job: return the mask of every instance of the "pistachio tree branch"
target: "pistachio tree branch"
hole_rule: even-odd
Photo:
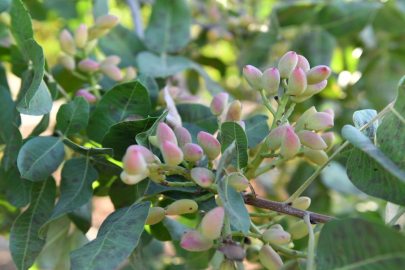
[[[303,219],[305,215],[309,214],[310,216],[311,223],[315,224],[316,223],[324,223],[331,220],[335,219],[335,218],[328,216],[310,212],[296,208],[295,208],[288,204],[284,203],[277,202],[260,198],[254,198],[249,194],[243,194],[242,198],[243,197],[245,204],[255,206],[260,208],[267,209],[285,214]]]
[[[273,116],[277,113],[276,112],[271,105],[265,94],[265,91],[263,90],[261,90],[260,93],[261,96],[264,104],[269,111],[270,111]]]
[[[308,214],[304,216],[304,221],[307,226],[308,226],[309,232],[308,255],[307,259],[307,265],[306,269],[309,270],[315,269],[314,265],[315,249],[315,239],[313,230],[312,225],[310,219],[310,215]]]

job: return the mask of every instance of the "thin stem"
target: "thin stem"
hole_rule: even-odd
[[[202,202],[207,200],[214,196],[214,193],[209,193],[207,194],[202,196],[195,199],[193,200],[196,202]]]
[[[397,221],[405,212],[405,207],[401,209],[397,212],[397,213],[391,220],[391,222],[390,220],[388,224],[387,222],[387,226],[394,226]]]
[[[88,78],[82,75],[81,74],[74,71],[71,71],[72,75],[73,75],[78,78],[84,81],[88,81]]]
[[[402,116],[394,107],[390,107],[390,109],[394,115],[398,117],[401,121],[402,122],[405,124],[405,120]]]
[[[71,100],[69,96],[66,92],[55,80],[51,74],[46,71],[44,72],[45,76],[50,80],[48,81],[55,83],[59,92],[63,95],[68,102],[72,101]]]
[[[211,170],[213,169],[213,160],[210,159],[208,162],[208,169]]]
[[[266,107],[270,112],[273,116],[277,113],[276,112],[272,107],[268,99],[267,98],[264,90],[261,90],[260,93],[261,96],[264,104]]]
[[[250,220],[250,230],[254,233],[261,235],[262,233],[260,231],[253,222],[254,221]]]
[[[94,91],[94,93],[98,100],[99,98],[100,100],[101,95],[99,89],[97,87],[97,83],[92,73],[91,75],[90,73],[89,77],[89,81],[93,91]]]
[[[180,163],[186,168],[188,168],[188,163],[184,160]]]
[[[318,168],[298,189],[289,199],[287,199],[285,203],[291,203],[298,198],[313,181],[322,171],[329,163],[332,159],[338,155],[344,148],[349,145],[349,141],[346,141],[328,158],[326,162],[319,167]],[[393,105],[391,102],[389,105],[388,105],[379,113],[367,123],[362,127],[358,130],[362,131],[372,124],[374,122],[387,113]]]
[[[222,124],[221,117],[219,116],[217,116],[217,121],[218,129],[221,133],[221,128]]]
[[[288,122],[288,119],[293,111],[296,105],[296,103],[294,102],[292,102],[289,108],[282,119],[281,125],[283,125],[287,120]]]
[[[257,169],[256,174],[255,172],[254,178],[256,178],[262,174],[266,172],[275,168],[276,166],[281,164],[289,160],[287,159],[289,158],[277,158],[271,162]]]
[[[315,246],[315,239],[313,230],[312,225],[310,221],[310,215],[308,214],[304,216],[304,221],[307,226],[308,226],[309,232],[308,250],[307,259],[307,265],[306,269],[308,270],[312,270],[316,268],[314,268]]]
[[[173,182],[165,181],[161,183],[164,185],[165,185],[173,187],[188,187],[195,186],[197,185],[193,182]]]

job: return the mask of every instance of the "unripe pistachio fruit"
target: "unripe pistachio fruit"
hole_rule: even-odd
[[[301,103],[310,98],[311,98],[311,96],[307,96],[301,95],[299,96],[290,96],[291,101],[297,103]]]
[[[283,227],[279,224],[274,224],[276,225],[272,225],[269,229],[280,230],[284,231]]]
[[[307,85],[306,89],[305,90],[301,95],[303,97],[310,97],[316,94],[317,94],[323,90],[327,85],[327,80],[325,80],[317,84],[311,85]]]
[[[112,80],[117,81],[121,81],[123,78],[123,76],[120,69],[117,66],[113,65],[104,65],[100,66],[100,71],[105,75]]]
[[[334,133],[332,132],[326,132],[328,133],[323,133],[321,136],[321,137],[325,142],[327,146],[327,150],[330,150],[332,147],[334,143],[335,137]]]
[[[277,68],[268,68],[270,69],[266,69],[263,73],[262,80],[263,89],[270,94],[276,94],[279,88],[280,82],[280,74]]]
[[[191,143],[186,143],[188,144],[184,145],[182,149],[184,157],[184,160],[188,162],[196,162],[200,160],[202,158],[203,154],[203,150],[199,145]]]
[[[77,91],[75,95],[78,96],[82,96],[90,103],[96,102],[97,100],[97,99],[94,95],[87,91],[83,89],[81,89]]]
[[[295,126],[295,132],[298,132],[304,129],[305,128],[304,123],[305,125],[305,120],[310,116],[316,113],[318,113],[317,112],[314,106],[313,106],[308,109],[308,110],[303,113],[297,122]]]
[[[225,212],[223,207],[216,207],[207,213],[203,218],[201,222],[201,229],[203,234],[207,237],[213,240],[218,238],[221,236],[221,232],[223,225],[224,218]]]
[[[293,240],[301,239],[302,238],[309,234],[309,229],[308,227],[303,220],[300,220],[300,221],[294,224],[289,230],[289,232]]]
[[[206,188],[212,185],[215,179],[215,174],[211,171],[205,168],[199,167],[195,167],[197,168],[193,168],[190,173],[191,175],[192,180],[198,185],[202,187]]]
[[[256,262],[259,258],[259,251],[260,253],[261,246],[255,245],[251,245],[253,246],[248,247],[246,251],[246,259],[250,262]]]
[[[293,131],[295,127],[286,125],[285,126],[281,126],[276,128],[277,129],[272,130],[266,138],[265,142],[266,142],[268,148],[273,151],[279,149],[281,146],[281,142],[283,137],[286,132],[286,130],[290,130]]]
[[[174,128],[174,133],[178,143],[179,147],[182,148],[187,144],[192,142],[192,140],[191,136],[189,132],[186,128],[179,126],[178,126]]]
[[[179,215],[183,214],[192,213],[196,212],[198,210],[198,206],[196,202],[192,200],[188,199],[182,199],[177,201],[176,201],[169,205],[166,210],[166,214],[169,215]]]
[[[166,175],[158,173],[159,172],[155,172],[153,173],[151,172],[148,177],[154,182],[157,183],[163,183],[166,179]]]
[[[70,55],[74,55],[76,54],[76,50],[73,38],[69,31],[67,29],[63,29],[59,37],[60,44],[62,51]]]
[[[81,60],[78,64],[78,68],[82,71],[88,73],[94,72],[99,70],[99,64],[96,62],[92,60],[88,59],[83,59],[85,60]]]
[[[130,153],[135,152],[140,152],[147,163],[154,163],[156,160],[156,158],[154,154],[147,148],[143,146],[139,145],[132,145],[128,147],[126,151],[126,155],[130,155]]]
[[[304,157],[309,161],[317,165],[321,165],[325,163],[327,161],[328,157],[328,156],[324,151],[320,150],[315,150],[308,148],[304,150]]]
[[[60,64],[66,69],[71,71],[75,69],[75,62],[74,58],[68,55],[62,55],[64,56],[60,56],[59,59]]]
[[[149,136],[148,139],[149,143],[158,148],[160,147],[159,142],[158,144],[157,136]]]
[[[262,80],[262,75],[263,75],[261,71],[255,67],[251,65],[248,65],[243,68],[243,74],[245,78],[248,83],[252,88],[252,89],[257,90],[259,91],[263,89]]]
[[[300,147],[300,140],[298,136],[294,133],[294,131],[287,129],[285,133],[281,142],[281,146],[280,153],[283,157],[287,158],[291,158],[295,156],[299,151]]]
[[[330,68],[326,66],[322,65],[320,65],[314,67],[307,72],[306,71],[307,80],[308,84],[312,85],[317,84],[325,80],[330,76],[331,72]]]
[[[289,77],[291,72],[293,71],[297,64],[298,60],[298,56],[296,52],[290,51],[289,50],[280,60],[278,66],[279,74],[280,72],[280,77],[286,79]]]
[[[123,182],[129,185],[134,185],[138,183],[148,177],[149,173],[149,170],[146,169],[146,170],[139,174],[133,175],[131,175],[124,171],[120,174],[120,177]]]
[[[76,47],[81,48],[81,49],[84,48],[87,42],[88,36],[88,31],[86,25],[83,23],[78,26],[74,34],[74,39]]]
[[[218,269],[219,270],[235,270],[237,269],[235,265],[235,262],[233,260],[225,259],[224,259],[220,265]]]
[[[308,209],[311,203],[311,199],[308,197],[307,197],[303,196],[305,197],[300,197],[295,200],[292,205],[294,207],[299,209],[306,210]]]
[[[226,258],[237,261],[243,261],[245,258],[245,253],[243,249],[243,248],[240,247],[235,245],[227,245],[223,246],[217,247],[217,250],[221,251],[225,256]]]
[[[235,101],[231,103],[230,107],[228,109],[226,117],[226,121],[241,121],[242,119],[242,105],[239,100],[235,100]]]
[[[127,66],[126,72],[122,80],[122,82],[127,82],[131,81],[136,78],[137,74],[134,68],[130,66],[128,68]]]
[[[291,95],[299,95],[303,93],[307,87],[307,81],[306,76],[302,69],[298,67],[296,67],[291,73],[289,77],[288,92]]]
[[[114,65],[114,66],[118,65],[121,61],[121,58],[119,56],[115,55],[111,55],[106,58],[100,63],[100,67],[105,66]]]
[[[317,134],[311,131],[305,130],[303,130],[297,133],[301,143],[306,146],[312,149],[317,150],[323,150],[327,148],[327,146],[323,139]]]
[[[259,254],[259,258],[262,265],[266,268],[270,270],[276,270],[283,266],[283,262],[281,258],[278,254],[273,248],[268,245],[264,245],[260,251]]]
[[[99,17],[98,18],[96,21],[95,26],[98,28],[107,28],[107,29],[115,27],[118,23],[119,22],[119,18],[117,16],[109,14],[107,14]]]
[[[122,161],[124,170],[129,174],[133,175],[137,174],[141,174],[143,172],[147,169],[147,164],[144,157],[140,151],[127,151],[127,152],[124,156]]]
[[[330,114],[323,112],[319,112],[309,116],[304,122],[304,125],[306,129],[310,130],[321,131],[330,128],[334,126],[334,122],[332,117]]]
[[[228,177],[228,181],[229,185],[230,185],[238,191],[242,191],[246,189],[249,185],[249,181],[248,180],[242,173],[238,172],[232,172],[234,173],[230,173]]]
[[[158,145],[160,145],[165,141],[169,141],[174,144],[177,145],[177,140],[176,136],[174,132],[167,124],[163,122],[159,122],[156,134]]]
[[[183,158],[183,153],[179,147],[175,144],[169,141],[164,141],[161,145],[161,149],[162,155],[166,164],[170,166],[176,166],[180,164],[182,162]]]
[[[100,28],[96,27],[92,26],[94,27],[90,27],[88,31],[88,40],[91,41],[92,41],[101,37],[107,34],[110,30],[111,29],[105,28]]]
[[[149,212],[145,225],[153,225],[158,223],[163,220],[163,219],[165,216],[165,212],[164,208],[160,207],[154,207],[150,208]]]
[[[206,132],[202,131],[198,133],[197,140],[199,144],[202,148],[204,152],[209,159],[214,159],[219,156],[221,150],[221,146],[218,140],[212,135]]]
[[[227,104],[229,96],[229,94],[227,93],[222,92],[222,93],[217,94],[213,99],[210,105],[210,109],[212,114],[216,116],[220,116],[223,112]]]
[[[194,229],[187,229],[189,230],[184,231],[181,237],[181,239],[180,246],[189,251],[195,252],[204,251],[210,249],[213,245],[213,240],[208,238],[203,235],[201,231]]]
[[[327,109],[323,111],[321,111],[329,114],[332,116],[333,119],[335,117],[335,113],[334,113],[333,109]]]
[[[218,195],[215,199],[216,204],[219,206],[223,206],[221,198],[220,198]]]
[[[297,67],[300,67],[305,73],[310,70],[310,65],[308,61],[304,56],[300,55],[298,55]]]
[[[283,245],[287,244],[290,240],[291,239],[291,235],[289,233],[282,230],[276,229],[267,229],[263,234],[263,240],[266,242],[273,244],[279,245]]]

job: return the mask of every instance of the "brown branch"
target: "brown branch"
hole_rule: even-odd
[[[296,217],[303,219],[305,215],[310,214],[310,219],[311,223],[315,224],[319,222],[322,223],[335,219],[335,218],[328,216],[310,212],[296,208],[284,203],[277,202],[256,197],[255,199],[251,194],[242,194],[245,204],[255,206],[260,208],[267,209],[281,213]]]

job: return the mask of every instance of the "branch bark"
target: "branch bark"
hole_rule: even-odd
[[[328,216],[310,212],[296,208],[284,203],[277,202],[256,197],[256,198],[248,194],[244,195],[242,194],[245,204],[252,205],[260,208],[267,209],[281,213],[296,217],[303,219],[305,215],[309,214],[311,223],[315,224],[319,222],[322,223],[335,219],[335,218]]]

